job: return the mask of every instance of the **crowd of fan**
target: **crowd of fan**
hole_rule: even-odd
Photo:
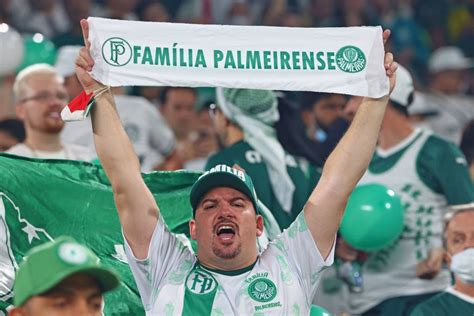
[[[82,35],[79,23],[81,18],[91,16],[144,21],[304,27],[331,27],[369,25],[380,25],[393,31],[388,50],[393,51],[398,62],[406,67],[414,77],[416,89],[421,92],[410,112],[416,124],[428,125],[436,132],[460,145],[462,130],[474,116],[472,109],[455,104],[450,111],[439,110],[437,103],[469,103],[474,90],[474,75],[466,59],[474,55],[474,6],[471,1],[426,1],[354,0],[329,1],[321,0],[269,0],[265,1],[245,0],[240,1],[228,0],[215,1],[209,0],[152,1],[148,0],[110,1],[37,1],[20,0],[16,1],[4,1],[0,9],[0,22],[9,24],[23,34],[41,33],[54,43],[59,52],[57,60],[61,64],[71,60],[61,60],[61,47],[68,45],[82,45]],[[177,138],[177,149],[184,166],[193,169],[202,169],[206,156],[218,148],[210,122],[207,116],[207,107],[214,101],[213,92],[208,89],[164,89],[160,87],[137,87],[123,90],[121,94],[142,96],[159,109]],[[306,149],[294,149],[294,142],[287,140],[288,136],[280,135],[280,139],[290,152],[308,157],[311,162],[321,165],[344,130],[343,98],[326,99],[321,95],[304,95],[288,93],[280,101],[291,102],[296,111],[300,111],[306,127],[305,131],[316,144],[318,153],[301,153]],[[11,95],[13,76],[4,78],[0,92],[0,119],[14,119]],[[147,163],[147,171],[163,162],[163,157],[156,157]],[[440,100],[430,97],[440,93],[450,98]],[[70,69],[60,74],[67,77],[73,73],[73,67],[69,65]],[[80,90],[70,89],[70,97],[74,97]],[[468,159],[472,160],[470,151],[463,148]],[[279,109],[286,112],[288,105],[284,103]],[[463,146],[468,147],[470,142],[465,141]],[[13,126],[7,122],[1,126]]]
[[[95,156],[90,121],[64,124],[58,115],[69,99],[79,94],[82,89],[76,77],[74,61],[83,42],[79,21],[89,16],[145,21],[300,27],[327,27],[380,25],[393,31],[389,46],[397,61],[409,71],[399,81],[408,85],[392,95],[379,138],[379,143],[373,163],[374,168],[391,154],[400,148],[399,143],[407,147],[426,136],[427,150],[421,144],[415,157],[420,179],[430,181],[429,189],[443,196],[447,205],[466,204],[473,201],[474,161],[474,49],[474,1],[412,0],[402,1],[380,0],[236,0],[88,1],[84,0],[50,1],[0,1],[0,22],[8,23],[22,33],[42,33],[56,45],[58,52],[55,66],[35,65],[0,81],[0,151],[36,158],[56,158],[93,160]],[[261,106],[271,108],[275,95],[280,119],[274,122],[262,122],[275,128],[279,143],[285,151],[287,172],[296,187],[292,210],[285,213],[277,195],[270,193],[275,186],[265,168],[265,153],[245,142],[248,131],[216,102],[215,88],[162,87],[113,88],[119,116],[141,162],[142,171],[187,169],[204,171],[219,163],[239,164],[253,177],[259,198],[271,210],[281,228],[286,228],[298,215],[314,185],[318,171],[347,129],[361,99],[337,94],[281,92],[269,96],[254,92],[228,92],[225,100],[241,107],[244,112],[248,108]],[[443,256],[432,253],[415,268],[419,279],[434,280],[442,268],[428,266]],[[354,261],[358,256],[350,247],[344,248],[344,241],[339,240],[337,256],[343,261]],[[69,96],[40,94],[49,86]],[[463,159],[460,148],[467,161],[460,172],[453,163]],[[347,310],[334,301],[328,306],[339,313]],[[328,294],[340,300],[351,293]],[[416,177],[406,168],[404,178]],[[425,129],[433,130],[439,138],[433,138]],[[454,156],[452,166],[442,160]],[[440,290],[434,286],[431,291],[415,293],[420,295]],[[254,169],[253,164],[261,164],[260,169]]]

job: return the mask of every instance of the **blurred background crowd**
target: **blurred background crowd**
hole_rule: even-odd
[[[66,77],[66,86],[71,86],[67,77],[73,74],[74,68],[72,64],[76,51],[66,50],[65,46],[82,45],[82,37],[79,20],[91,16],[144,21],[299,27],[336,27],[370,25],[381,25],[392,30],[388,49],[394,52],[397,61],[408,69],[414,78],[416,90],[420,92],[410,110],[410,116],[414,124],[427,126],[460,145],[462,130],[473,116],[471,97],[474,93],[474,78],[471,59],[474,55],[474,2],[470,0],[303,0],[141,0],[92,1],[88,0],[15,0],[2,0],[0,4],[0,34],[3,31],[0,74],[0,120],[16,118],[12,88],[15,75],[20,70],[31,64],[44,62],[53,65]],[[181,161],[190,169],[203,169],[202,159],[219,147],[207,114],[207,106],[214,101],[214,92],[211,88],[189,89],[167,89],[160,87],[132,87],[121,90],[119,94],[143,97],[165,118],[177,141],[177,147]],[[292,102],[281,107],[283,112],[289,106],[292,113],[298,111],[305,125],[305,132],[313,142],[328,142],[328,146],[317,146],[319,153],[306,153],[320,166],[344,129],[344,96],[334,96],[328,99],[320,94],[286,93],[280,100]],[[175,164],[168,166],[159,166],[163,161],[162,152],[154,158],[149,158],[145,170],[149,171],[155,167],[174,168]],[[18,121],[1,122],[2,130],[17,130]],[[285,146],[288,141],[289,151],[300,154],[299,150],[293,151],[294,144],[281,134]],[[439,103],[456,102],[449,110],[439,109]],[[69,88],[70,99],[79,93],[79,89]],[[71,139],[83,145],[91,144],[82,140]],[[129,132],[140,129],[130,124]],[[22,139],[21,130],[14,138]],[[21,34],[19,39],[13,32]]]
[[[59,114],[66,104],[82,91],[75,75],[74,61],[83,42],[79,21],[90,16],[142,21],[297,27],[340,27],[380,25],[393,31],[387,46],[402,68],[399,90],[392,95],[379,138],[379,146],[367,174],[400,195],[406,214],[417,214],[400,222],[404,237],[415,240],[413,263],[412,275],[399,277],[396,273],[409,269],[403,266],[389,267],[384,275],[390,280],[382,285],[398,289],[374,299],[370,297],[371,277],[380,279],[379,273],[365,272],[367,287],[357,313],[372,310],[372,315],[385,314],[393,305],[374,306],[373,302],[383,302],[389,297],[403,296],[404,288],[390,282],[397,279],[406,283],[417,303],[447,286],[449,277],[442,273],[442,216],[448,206],[469,204],[474,201],[474,36],[474,0],[154,0],[0,0],[0,151],[36,158],[55,158],[94,161],[96,156],[89,121],[64,123]],[[161,87],[120,87],[113,89],[119,115],[140,160],[143,171],[185,169],[203,171],[218,163],[239,164],[255,179],[257,192],[261,200],[272,211],[281,229],[287,228],[301,209],[327,157],[348,128],[361,99],[337,94],[283,91],[277,92],[279,120],[271,123],[280,144],[287,154],[285,163],[291,179],[296,186],[292,210],[285,213],[274,194],[265,167],[265,154],[243,142],[248,131],[223,113],[216,101],[215,88]],[[341,238],[338,242],[336,269],[323,281],[321,299],[317,303],[336,313],[347,311],[346,297],[363,289],[359,274],[368,254],[356,251]],[[236,93],[227,97],[244,108],[272,106],[261,101],[272,96]],[[397,243],[391,255],[404,257],[403,243]],[[335,287],[334,279],[343,280],[348,286],[345,291]],[[426,240],[425,249],[418,251],[420,240]],[[373,259],[383,261],[388,252]],[[399,159],[409,167],[396,165]]]

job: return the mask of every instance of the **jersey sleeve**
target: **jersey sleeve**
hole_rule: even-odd
[[[134,255],[124,235],[125,250],[130,268],[132,272],[138,288],[145,310],[150,310],[153,305],[156,294],[160,290],[160,285],[165,279],[168,274],[177,268],[180,263],[186,260],[190,260],[194,262],[195,257],[189,249],[184,246],[182,242],[177,239],[167,228],[161,216],[160,216],[152,236],[149,247],[147,258],[142,260],[137,259]]]
[[[464,204],[474,201],[474,185],[470,177],[466,160],[463,154],[457,146],[436,136],[431,136],[427,141],[420,154],[417,163],[417,168],[424,183],[436,192],[443,194],[446,198],[449,205]]]
[[[310,304],[315,294],[323,270],[332,265],[334,260],[335,239],[336,235],[334,237],[334,243],[328,256],[325,260],[319,251],[310,231],[307,227],[303,212],[302,211],[288,229],[287,229],[270,244],[270,247],[274,247],[286,257],[291,269],[296,273],[307,295],[307,299]]]

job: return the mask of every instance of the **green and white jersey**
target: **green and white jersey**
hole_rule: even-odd
[[[242,140],[212,155],[207,161],[205,169],[208,170],[218,164],[226,164],[231,166],[237,164],[245,170],[247,174],[251,177],[259,199],[272,213],[282,229],[288,228],[302,210],[308,198],[320,177],[320,170],[315,167],[302,158],[301,159],[286,153],[286,166],[288,174],[295,185],[295,190],[293,196],[293,200],[291,212],[285,212],[278,202],[273,191],[267,168],[262,156],[252,147],[246,141]]]
[[[147,315],[308,315],[312,298],[316,291],[321,272],[333,263],[334,247],[326,260],[323,259],[305,223],[303,211],[293,224],[269,244],[268,248],[262,252],[252,266],[236,271],[219,271],[208,269],[200,265],[195,255],[168,231],[161,216],[153,234],[147,259],[137,261],[128,245],[125,246],[128,261],[138,287]]]
[[[392,246],[371,254],[362,267],[364,289],[362,293],[350,295],[350,311],[354,313],[363,312],[389,298],[441,291],[449,286],[450,280],[449,270],[444,269],[432,280],[424,280],[416,277],[416,264],[427,258],[429,250],[436,247],[442,247],[442,219],[448,205],[468,203],[474,200],[474,188],[470,179],[465,158],[457,147],[425,130],[417,129],[412,134],[399,144],[386,151],[378,148],[367,170],[359,184],[380,183],[394,190],[401,198],[405,212],[404,230],[399,238]]]
[[[409,316],[450,316],[454,315],[459,316],[470,316],[474,315],[474,298],[464,294],[456,290],[452,287],[450,287],[445,292],[441,293],[430,299],[418,305]]]

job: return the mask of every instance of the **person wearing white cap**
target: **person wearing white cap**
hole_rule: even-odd
[[[141,164],[141,168],[143,172],[148,172],[159,166],[163,169],[179,169],[181,165],[175,150],[175,138],[173,133],[162,116],[155,110],[152,104],[142,97],[119,94],[117,90],[114,90],[114,96],[118,111],[124,127],[132,142]],[[77,56],[81,46],[62,46],[59,51],[55,67],[59,74],[63,76],[65,80],[65,86],[69,93],[73,97],[78,95],[82,92],[82,88],[75,74],[75,66],[74,61]],[[63,141],[88,147],[91,150],[95,150],[90,118],[83,121],[71,122],[67,122],[61,137]]]
[[[474,118],[474,99],[463,94],[463,87],[467,78],[466,73],[469,69],[474,67],[474,61],[466,57],[462,51],[457,47],[453,46],[446,46],[438,49],[433,52],[428,62],[428,70],[430,74],[429,83],[429,91],[425,92],[417,92],[414,104],[409,110],[415,125],[423,125],[428,127],[441,136],[459,145],[462,129],[470,119]]]
[[[449,271],[442,268],[443,253],[442,244],[443,225],[442,219],[446,206],[466,203],[474,200],[474,188],[470,179],[465,159],[459,148],[426,130],[412,128],[406,115],[413,98],[413,81],[408,71],[400,65],[397,74],[397,83],[391,95],[378,139],[378,143],[370,166],[358,184],[379,183],[392,189],[401,197],[405,213],[405,228],[399,240],[391,247],[378,252],[371,253],[362,267],[362,291],[358,293],[343,293],[341,297],[348,294],[348,311],[355,314],[378,315],[408,315],[415,305],[448,287],[450,279]],[[346,111],[355,111],[359,102],[353,99],[347,106]],[[345,261],[349,256],[344,255],[353,251],[349,246],[346,252],[336,251]],[[324,302],[317,302],[324,306]]]

